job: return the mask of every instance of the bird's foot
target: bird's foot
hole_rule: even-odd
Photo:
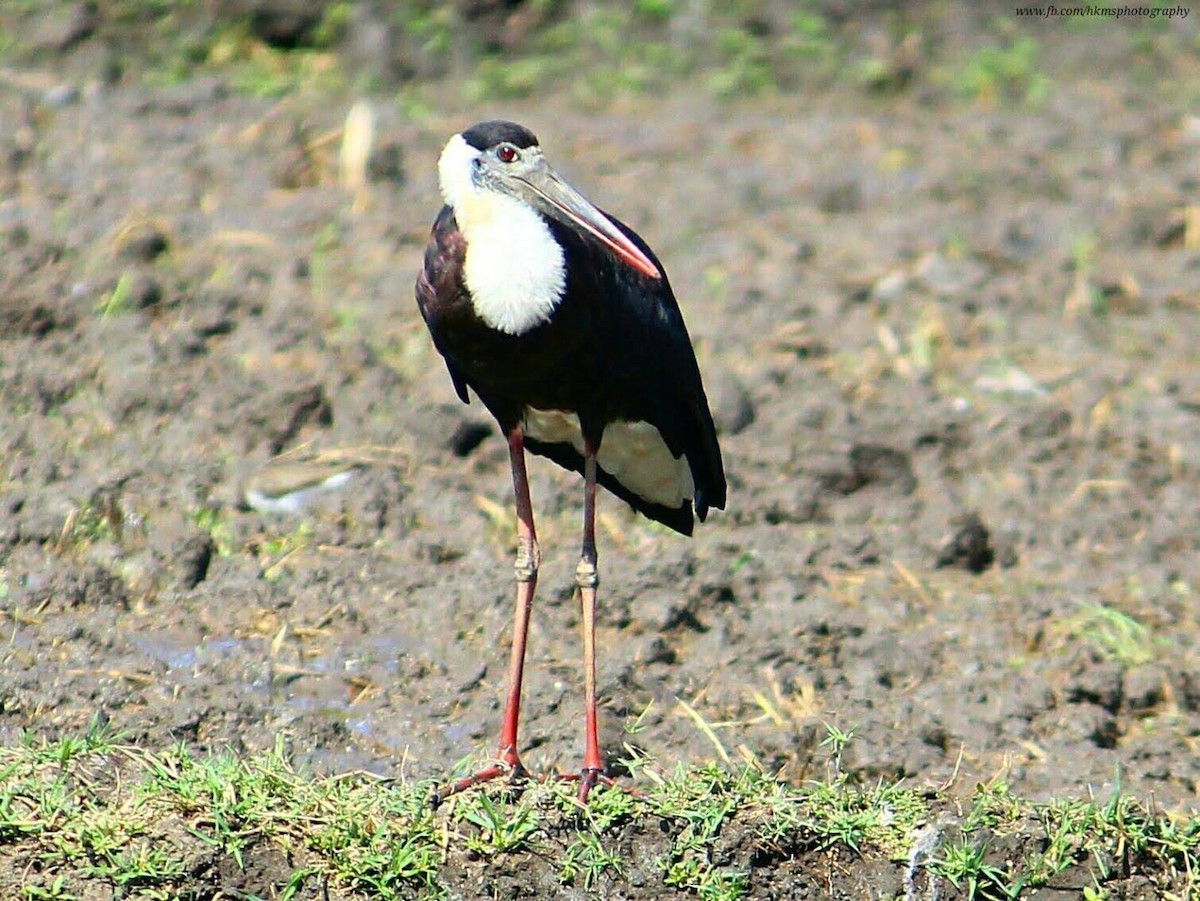
[[[558,781],[579,782],[577,799],[581,804],[585,804],[591,791],[595,786],[600,785],[607,787],[619,787],[617,782],[611,777],[604,775],[603,769],[595,767],[583,767],[579,773],[564,773],[557,776]],[[633,789],[624,789],[629,792],[637,794]]]
[[[471,775],[434,790],[429,799],[429,806],[435,810],[448,798],[463,791],[494,780],[506,777],[510,784],[522,782],[529,778],[529,773],[520,761],[514,750],[503,754],[498,762]]]

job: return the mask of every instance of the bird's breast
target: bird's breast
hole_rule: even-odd
[[[470,207],[455,213],[467,245],[463,265],[463,279],[476,314],[487,326],[508,335],[522,335],[547,321],[563,297],[567,281],[564,251],[540,215],[530,207],[503,195],[490,192],[472,200]]]

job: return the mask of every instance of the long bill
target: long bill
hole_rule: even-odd
[[[620,259],[647,277],[661,280],[662,274],[658,266],[606,216],[568,183],[547,163],[534,172],[518,180],[531,191],[529,201],[542,212],[598,240]]]

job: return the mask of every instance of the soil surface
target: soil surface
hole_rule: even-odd
[[[158,88],[39,66],[5,70],[0,95],[0,494],[0,740],[79,733],[98,715],[133,743],[261,750],[283,735],[302,765],[438,777],[467,755],[482,760],[495,748],[511,630],[513,521],[507,450],[480,404],[460,404],[413,303],[412,284],[439,200],[434,163],[447,136],[482,118],[509,117],[533,128],[551,160],[592,199],[636,227],[664,261],[686,316],[718,422],[730,484],[729,504],[687,540],[645,522],[609,495],[600,499],[602,741],[615,758],[630,741],[662,765],[747,756],[797,782],[826,773],[826,723],[854,733],[842,765],[864,781],[902,778],[956,790],[999,775],[1026,797],[1128,792],[1169,810],[1200,812],[1200,497],[1200,218],[1200,125],[1164,80],[1197,77],[1195,58],[1144,60],[1123,25],[1036,29],[1050,86],[1042,102],[984,102],[931,86],[876,95],[854,85],[721,101],[689,88],[579,109],[567,94],[470,104],[447,82],[419,120],[379,95],[371,181],[353,194],[338,183],[340,128],[355,97],[297,94],[275,101],[240,96],[218,77]],[[582,493],[579,478],[534,459],[530,471],[543,557],[521,721],[523,759],[532,770],[576,769],[582,751],[579,616],[572,592]],[[325,488],[266,503],[288,479]],[[1195,19],[1173,27],[1195,54]]]

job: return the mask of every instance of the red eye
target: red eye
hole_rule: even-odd
[[[501,162],[510,163],[514,161],[518,155],[517,151],[512,146],[504,145],[497,149],[497,157]]]

